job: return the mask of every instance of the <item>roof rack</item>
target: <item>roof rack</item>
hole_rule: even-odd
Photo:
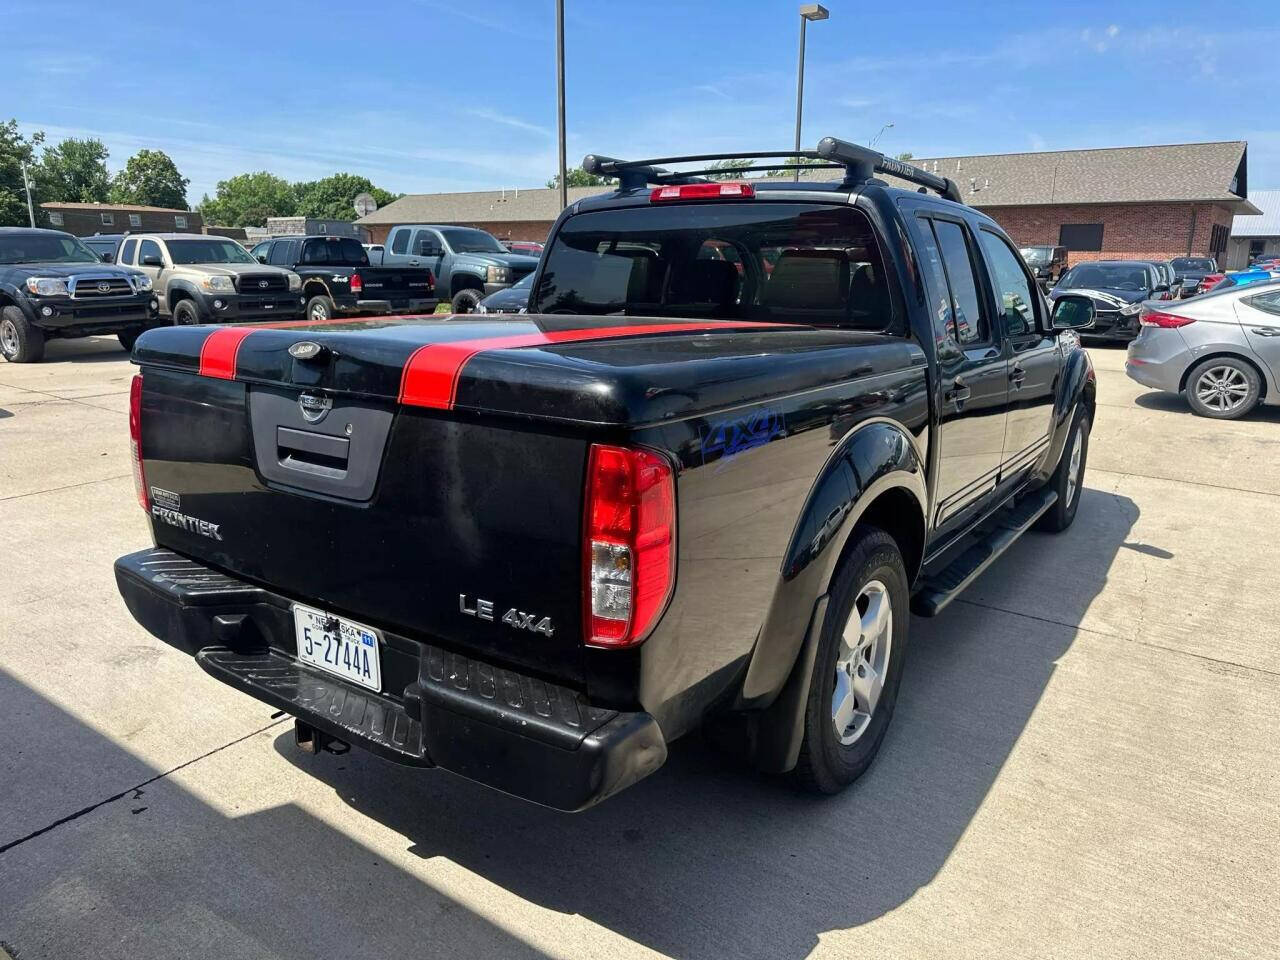
[[[587,173],[619,178],[619,190],[641,189],[651,184],[663,185],[707,182],[706,177],[717,174],[765,171],[796,171],[820,169],[845,169],[845,184],[853,185],[868,182],[879,171],[935,191],[950,201],[963,202],[958,186],[949,178],[930,173],[916,166],[887,157],[876,151],[834,137],[826,137],[819,141],[814,150],[701,154],[628,161],[592,154],[585,156],[582,166]],[[733,168],[710,167],[688,171],[668,171],[662,164],[716,162],[726,160],[764,160],[775,161]],[[826,161],[814,164],[789,163],[799,159]]]

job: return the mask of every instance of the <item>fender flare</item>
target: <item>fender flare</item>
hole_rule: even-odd
[[[205,294],[191,280],[178,278],[170,281],[165,290],[164,304],[168,314],[172,318],[175,304],[183,299],[192,299],[196,304],[202,320],[207,313],[205,306]],[[175,291],[180,291],[183,295],[176,298],[173,295]]]
[[[1039,469],[1041,479],[1047,478],[1057,466],[1066,444],[1069,432],[1079,406],[1084,403],[1092,419],[1096,401],[1096,375],[1087,353],[1082,347],[1076,346],[1066,354],[1058,380],[1054,406],[1052,435],[1048,449]]]
[[[24,317],[32,324],[38,324],[38,319],[33,306],[18,286],[8,282],[2,282],[0,286],[0,293],[23,313]]]
[[[483,272],[476,272],[473,268],[463,267],[454,267],[449,276],[449,287],[448,296],[451,298],[463,289],[476,289],[478,284],[478,288],[483,294],[485,281]],[[460,279],[465,282],[461,285],[457,283]]]

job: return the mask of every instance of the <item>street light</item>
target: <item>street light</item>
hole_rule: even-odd
[[[557,0],[556,9],[556,57],[557,79],[557,126],[558,148],[558,177],[559,209],[563,210],[567,205],[566,133],[565,116],[564,38],[564,0]]]
[[[892,129],[895,124],[891,122],[884,125],[874,137],[869,141],[868,146],[873,147],[875,143],[888,129]]]
[[[795,147],[796,152],[800,152],[802,117],[805,47],[807,22],[825,20],[830,16],[828,10],[820,4],[800,4],[799,11],[801,17],[798,60]],[[800,158],[796,157],[797,168],[794,172],[794,180],[798,183],[800,171],[798,165]]]

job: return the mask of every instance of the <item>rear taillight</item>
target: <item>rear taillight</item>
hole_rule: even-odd
[[[631,646],[644,640],[666,606],[675,578],[675,498],[673,469],[666,459],[650,451],[595,444],[591,447],[588,466],[584,530],[584,635],[586,644],[607,647]]]
[[[430,290],[434,291],[435,283],[435,279],[434,275],[430,269],[427,269],[427,285]]]
[[[350,289],[352,294],[360,295],[363,291],[363,280],[359,273],[354,273],[351,278],[350,283]]]
[[[130,389],[129,422],[133,474],[138,500],[144,511],[150,512],[150,505],[142,460],[141,441],[141,406],[143,379],[141,375],[135,375],[132,380]]]
[[[684,200],[700,200],[724,198],[755,198],[754,186],[749,183],[703,183],[662,186],[651,191],[651,202],[668,202]]]
[[[1139,321],[1140,325],[1165,328],[1175,328],[1185,326],[1196,321],[1192,318],[1166,312],[1153,310],[1144,310],[1140,316]]]

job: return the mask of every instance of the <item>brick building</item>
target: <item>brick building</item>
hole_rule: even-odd
[[[1165,259],[1180,255],[1224,255],[1233,216],[1258,212],[1247,198],[1247,145],[1240,141],[924,159],[911,162],[957,181],[965,201],[996,219],[1017,243],[1067,245],[1070,261],[1111,258]],[[384,242],[390,227],[397,223],[440,223],[480,227],[502,239],[543,241],[559,211],[557,191],[548,188],[475,192],[408,195],[356,222],[370,230],[373,242]],[[570,203],[608,188],[570,188]],[[826,179],[839,175],[837,171],[820,170],[805,174],[805,178]]]
[[[138,205],[48,202],[40,204],[50,227],[67,231],[77,236],[91,236],[95,234],[113,234],[131,232],[203,232],[203,221],[199,212]]]

